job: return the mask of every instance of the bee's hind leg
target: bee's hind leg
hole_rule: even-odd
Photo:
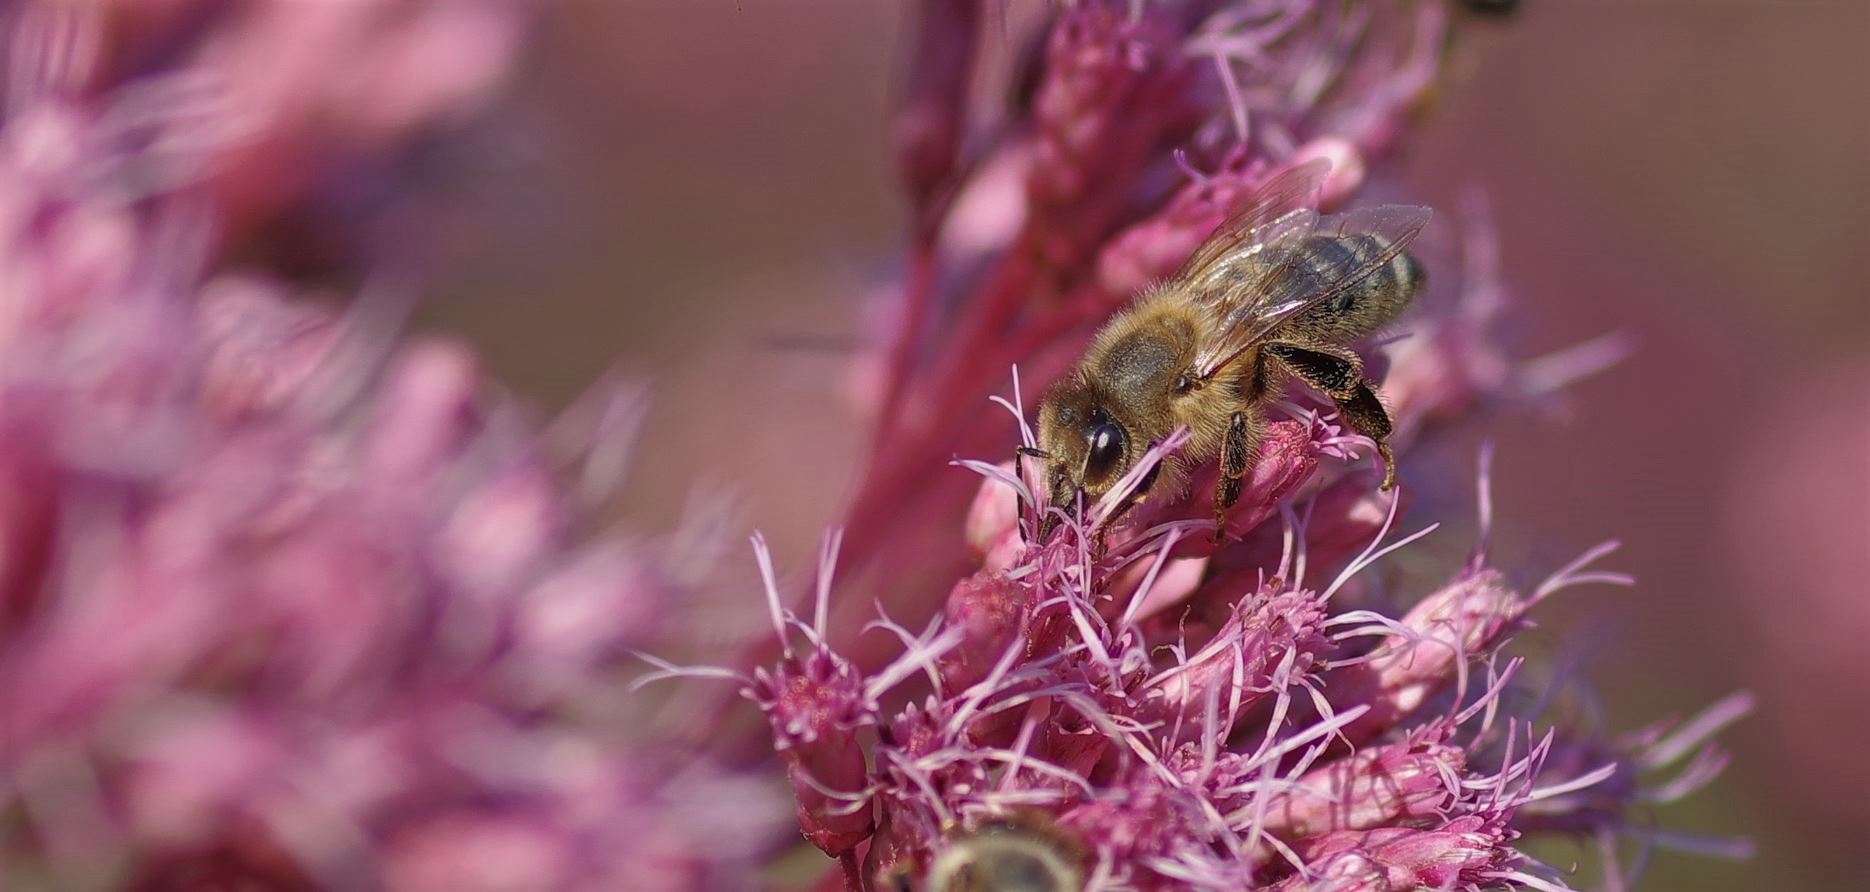
[[[1230,419],[1221,450],[1221,471],[1215,498],[1215,529],[1212,540],[1217,544],[1224,538],[1226,511],[1236,503],[1242,491],[1243,479],[1248,472],[1263,426],[1263,419],[1257,407],[1249,406],[1233,413]]]
[[[1396,485],[1396,464],[1394,454],[1387,440],[1392,431],[1392,423],[1387,411],[1367,381],[1360,380],[1350,397],[1340,398],[1333,396],[1341,416],[1355,430],[1373,440],[1384,467],[1384,477],[1380,488],[1387,493]]]
[[[1330,350],[1290,343],[1267,344],[1266,352],[1275,357],[1292,373],[1327,395],[1334,401],[1344,422],[1354,430],[1374,441],[1385,470],[1381,490],[1388,491],[1394,488],[1396,480],[1396,465],[1393,452],[1387,442],[1392,430],[1391,418],[1370,383],[1362,376],[1360,359],[1349,351]]]

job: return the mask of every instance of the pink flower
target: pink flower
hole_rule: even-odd
[[[1707,738],[1746,709],[1744,697],[1674,732],[1616,738],[1579,717],[1562,688],[1502,652],[1552,593],[1582,583],[1631,584],[1590,565],[1612,549],[1597,548],[1530,587],[1494,564],[1487,548],[1493,514],[1484,459],[1478,542],[1452,575],[1390,532],[1418,504],[1445,505],[1459,483],[1403,465],[1403,488],[1379,493],[1368,441],[1346,432],[1329,404],[1297,389],[1277,406],[1240,499],[1216,544],[1212,468],[1198,469],[1185,497],[1154,497],[1133,509],[1123,497],[1186,433],[1157,444],[1114,490],[1076,514],[1047,503],[1032,462],[954,459],[982,479],[936,473],[951,456],[1000,455],[1020,440],[1032,446],[1021,378],[1041,385],[1063,373],[1110,311],[1173,270],[1238,204],[1275,173],[1311,157],[1331,162],[1323,201],[1356,203],[1403,134],[1407,111],[1434,85],[1449,13],[1441,4],[1083,3],[1038,18],[1016,102],[1004,118],[959,98],[975,74],[968,4],[932,2],[925,7],[900,133],[903,172],[915,211],[901,315],[866,369],[883,370],[876,450],[848,520],[847,577],[834,588],[828,558],[819,565],[811,623],[795,621],[767,570],[767,597],[782,643],[802,629],[811,649],[758,655],[749,696],[766,714],[792,774],[801,832],[837,858],[825,887],[902,888],[943,881],[979,852],[1026,846],[1026,863],[1089,888],[1346,890],[1566,887],[1562,870],[1542,864],[1521,847],[1532,832],[1594,835],[1612,853],[1632,813],[1710,781],[1722,763]],[[1430,268],[1431,291],[1405,320],[1407,339],[1357,346],[1390,399],[1399,449],[1473,416],[1479,407],[1543,396],[1615,358],[1611,339],[1527,363],[1495,344],[1503,294],[1484,223],[1464,238],[1465,270]],[[874,605],[928,629],[913,636],[890,620],[864,627]],[[1016,363],[1007,414],[982,411]],[[878,647],[875,625],[895,631],[901,654]],[[932,528],[953,530],[944,547],[924,548]]]

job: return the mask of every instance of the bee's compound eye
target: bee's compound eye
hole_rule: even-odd
[[[1093,426],[1087,436],[1087,456],[1085,474],[1087,480],[1105,481],[1116,471],[1124,455],[1126,439],[1123,429],[1109,422]]]

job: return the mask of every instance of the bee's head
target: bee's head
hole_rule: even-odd
[[[1046,485],[1051,506],[1073,512],[1081,492],[1087,502],[1103,495],[1125,474],[1142,450],[1134,448],[1131,433],[1110,409],[1110,404],[1083,380],[1074,375],[1059,382],[1048,393],[1040,409],[1038,439],[1046,464]],[[1049,516],[1042,525],[1041,540],[1052,528],[1056,521]]]

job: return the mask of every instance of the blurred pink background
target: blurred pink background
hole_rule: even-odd
[[[1863,580],[1870,577],[1870,255],[1870,8],[1859,2],[1530,0],[1515,19],[1465,22],[1443,98],[1394,165],[1417,199],[1452,212],[1483,191],[1499,234],[1507,280],[1520,299],[1518,345],[1529,356],[1616,329],[1636,336],[1634,357],[1574,389],[1568,418],[1504,416],[1497,423],[1496,505],[1509,546],[1541,556],[1570,554],[1611,536],[1626,546],[1609,564],[1638,575],[1638,588],[1569,594],[1539,635],[1562,646],[1567,631],[1594,635],[1590,666],[1618,726],[1692,711],[1739,687],[1760,693],[1762,709],[1729,735],[1736,761],[1723,781],[1661,815],[1672,828],[1755,837],[1761,855],[1746,865],[1669,854],[1658,859],[1645,889],[1838,889],[1862,877],[1857,852],[1870,833],[1870,609]],[[554,3],[521,81],[478,133],[449,201],[448,264],[423,324],[472,339],[506,383],[551,410],[612,366],[648,380],[656,402],[622,511],[645,527],[666,527],[697,486],[726,486],[740,496],[746,526],[766,531],[785,565],[798,566],[839,509],[865,442],[845,385],[865,299],[891,276],[901,218],[884,144],[902,24],[896,5],[865,0]],[[757,599],[752,562],[743,555],[717,581]]]

